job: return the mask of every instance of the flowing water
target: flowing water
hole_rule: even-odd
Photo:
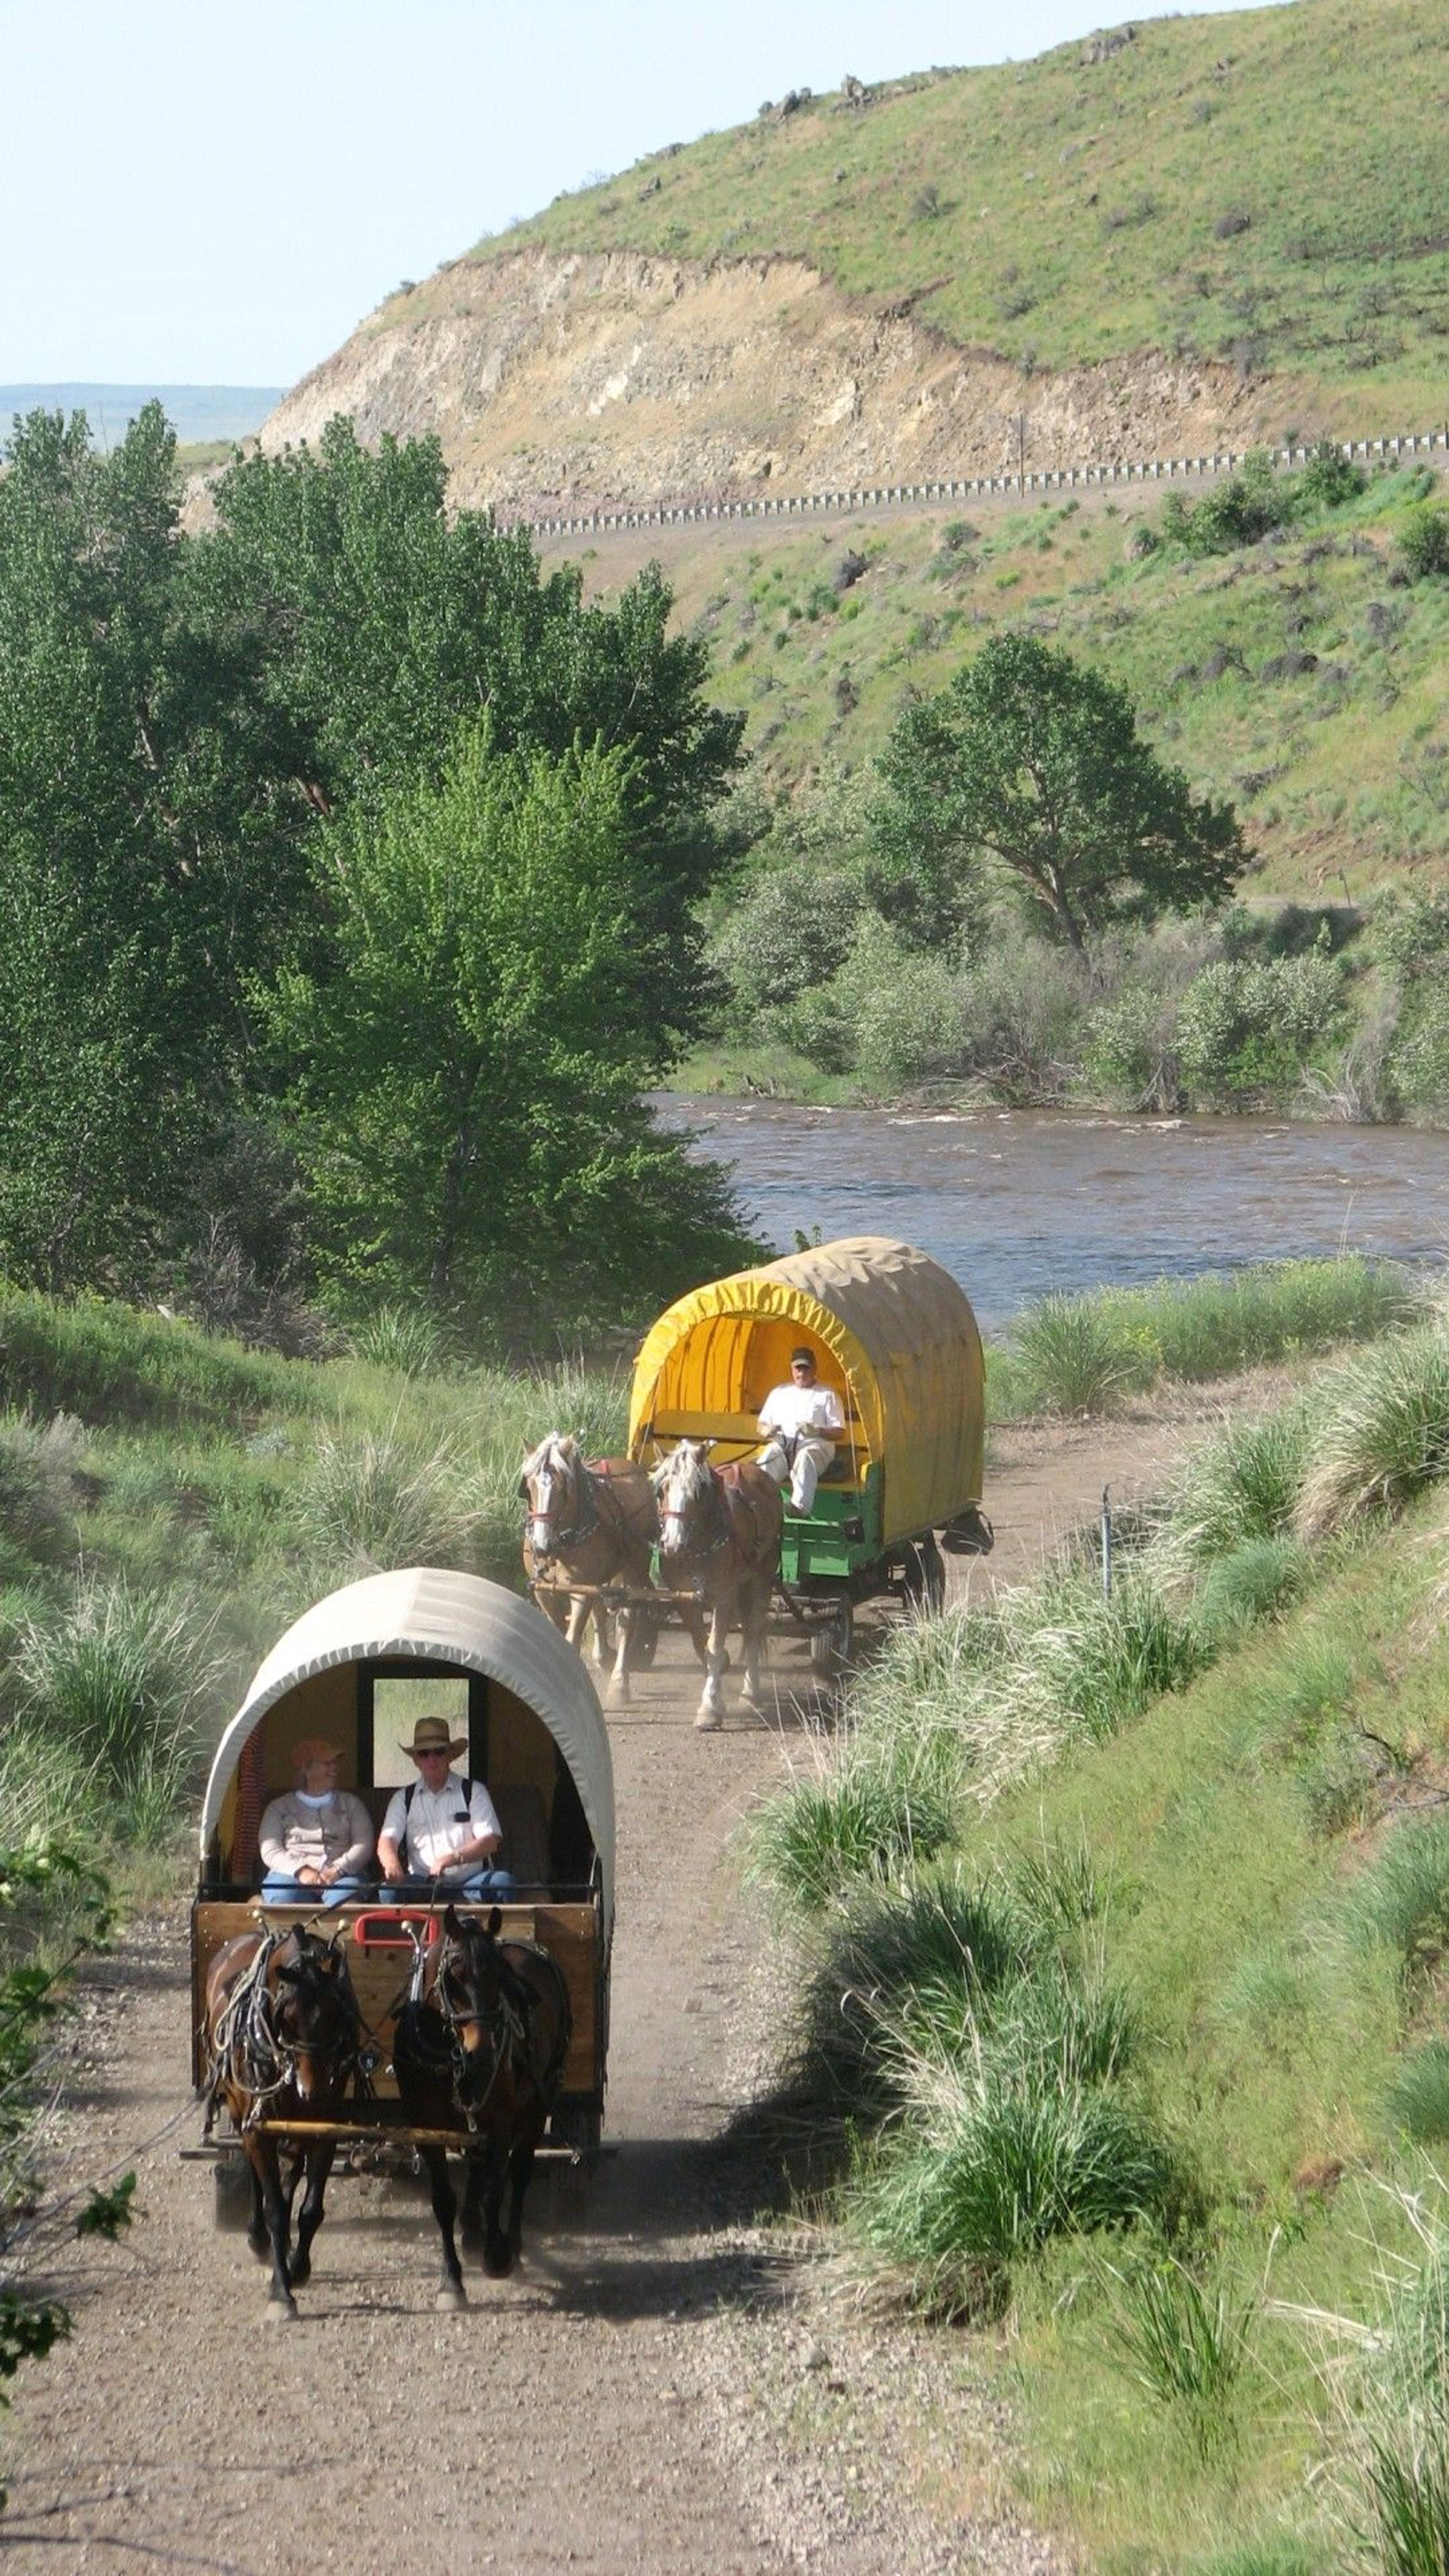
[[[1075,1291],[1350,1248],[1421,1262],[1449,1262],[1449,1135],[1436,1131],[1200,1118],[1174,1119],[1028,1111],[948,1113],[806,1108],[770,1101],[668,1096],[656,1103],[664,1125],[693,1129],[701,1152],[734,1166],[738,1194],[752,1221],[780,1252],[794,1249],[797,1230],[812,1238],[870,1233],[904,1237],[937,1257],[966,1287],[983,1325],[993,1327],[1048,1290]]]

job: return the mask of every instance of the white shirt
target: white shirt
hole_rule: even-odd
[[[501,1836],[499,1819],[485,1785],[473,1781],[470,1798],[465,1802],[463,1778],[450,1770],[440,1791],[431,1791],[419,1780],[408,1808],[406,1790],[399,1788],[389,1803],[381,1833],[401,1849],[405,1840],[404,1865],[410,1875],[464,1878],[489,1864],[476,1858],[453,1868],[447,1866],[448,1854],[484,1835]]]
[[[776,1387],[769,1393],[759,1419],[761,1432],[778,1431],[794,1436],[805,1432],[836,1436],[844,1430],[844,1417],[838,1393],[833,1387],[819,1383],[800,1385],[793,1381]]]

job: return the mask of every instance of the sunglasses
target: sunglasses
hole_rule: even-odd
[[[418,1761],[425,1761],[433,1759],[451,1759],[450,1748],[447,1744],[422,1748],[413,1748],[413,1758]]]

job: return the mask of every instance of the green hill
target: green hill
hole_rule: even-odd
[[[1414,0],[1298,0],[1247,14],[1138,22],[1122,39],[1068,44],[1026,65],[939,72],[765,111],[751,124],[656,153],[627,174],[568,196],[470,254],[483,263],[533,243],[555,251],[629,250],[700,262],[797,255],[850,295],[910,311],[957,346],[998,351],[1030,373],[1149,351],[1222,362],[1299,387],[1322,427],[1408,427],[1443,415],[1449,314],[1449,165],[1443,147],[1449,96],[1449,17]]]

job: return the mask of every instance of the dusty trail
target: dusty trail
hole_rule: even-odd
[[[534,2186],[521,2271],[503,2285],[470,2271],[467,2315],[436,2313],[434,2231],[424,2194],[372,2181],[335,2184],[299,2326],[264,2326],[265,2277],[240,2238],[213,2231],[210,2172],[175,2153],[200,2125],[188,2095],[184,1910],[134,1927],[88,1988],[78,2025],[64,2147],[77,2183],[136,2161],[140,2219],[117,2247],[81,2245],[51,2287],[74,2311],[75,2337],[22,2379],[7,2439],[11,2496],[2,2531],[7,2564],[19,2571],[181,2569],[203,2576],[294,2576],[391,2564],[438,2576],[474,2569],[733,2576],[798,2566],[855,2576],[927,2576],[958,2569],[1062,2571],[1068,2557],[1024,2529],[1000,2499],[1006,2428],[964,2343],[825,2315],[788,2242],[756,2224],[769,2176],[729,2128],[759,2080],[764,2040],[756,1912],[738,1894],[726,1849],[733,1826],[787,1761],[812,1697],[808,1664],[791,1643],[775,1649],[778,1723],[694,1736],[695,1673],[682,1640],[667,1639],[632,1708],[611,1718],[621,1835],[608,2148],[579,2212],[564,2181]],[[1112,1427],[1004,1436],[989,1487],[1002,1572],[1018,1576],[1062,1530],[1094,1512],[1103,1481],[1150,1483],[1176,1439],[1159,1413]]]

